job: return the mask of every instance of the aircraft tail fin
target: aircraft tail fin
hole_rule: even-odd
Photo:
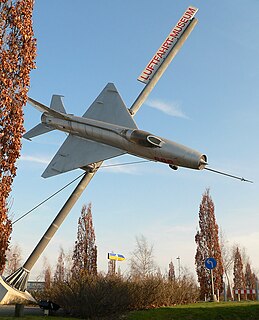
[[[50,102],[50,107],[48,107],[37,101],[31,98],[28,98],[28,102],[34,107],[38,110],[43,113],[46,113],[63,118],[66,118],[66,113],[64,105],[62,99],[63,96],[59,95],[52,95],[51,104]],[[31,140],[31,138],[44,134],[53,130],[55,130],[53,128],[49,128],[49,127],[41,123],[40,123],[24,134],[23,137],[24,138],[28,140]]]

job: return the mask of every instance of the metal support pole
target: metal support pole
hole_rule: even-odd
[[[133,115],[134,115],[145,101],[150,93],[153,89],[171,62],[172,60],[181,48],[184,43],[194,28],[198,21],[196,18],[194,18],[184,32],[181,37],[172,49],[159,68],[154,75],[150,81],[144,88],[135,101],[129,110],[132,116]]]
[[[210,269],[211,277],[212,292],[212,296],[211,301],[216,302],[218,302],[218,300],[215,294],[214,289],[214,282],[213,275],[213,271],[214,270]]]
[[[29,273],[36,262],[54,235],[77,201],[101,165],[102,161],[97,163],[93,166],[89,166],[85,168],[86,172],[72,193],[47,230],[23,266],[5,279],[5,281],[13,287],[19,290],[24,291],[27,286],[27,282],[29,275]]]
[[[81,195],[91,180],[97,170],[101,164],[101,162],[93,172],[92,170],[85,173],[85,174],[76,187],[58,214],[33,251],[23,266],[26,270],[30,271],[52,238],[60,226],[71,210],[74,205]]]
[[[226,282],[222,283],[224,284],[224,301],[227,301],[227,286]]]

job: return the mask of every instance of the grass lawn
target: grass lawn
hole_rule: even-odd
[[[181,306],[166,307],[155,309],[139,311],[134,311],[128,314],[126,320],[244,320],[259,320],[259,302],[222,302],[218,303],[209,302],[205,303],[199,303]]]
[[[148,310],[130,312],[127,315],[115,317],[120,320],[259,320],[259,302],[223,302],[217,303],[210,302],[206,303],[201,303],[179,306],[166,307]],[[1,320],[51,320],[74,320],[77,318],[67,317],[63,317],[58,315],[54,316],[29,315],[20,318],[16,318],[13,316],[6,316],[0,315]],[[115,319],[113,315],[113,317],[105,319]]]
[[[33,315],[30,315],[22,317],[6,316],[0,316],[1,320],[35,320],[78,320],[78,318],[65,317],[55,316],[43,316]]]

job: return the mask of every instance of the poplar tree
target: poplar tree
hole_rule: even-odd
[[[245,269],[245,281],[246,289],[247,289],[251,290],[256,289],[256,280],[257,280],[255,275],[252,271],[251,266],[249,262],[247,262]],[[254,296],[251,292],[249,295],[248,293],[248,299],[253,300],[254,300],[255,297]]]
[[[50,289],[52,280],[52,269],[48,260],[46,257],[43,257],[43,268],[42,272],[44,283],[44,287],[46,290]]]
[[[46,290],[50,289],[51,285],[51,267],[48,265],[44,271],[44,280],[45,286],[44,286]]]
[[[245,280],[246,288],[249,289],[255,289],[255,285],[253,275],[249,261],[246,265],[245,270]]]
[[[168,279],[168,280],[172,282],[175,281],[175,270],[173,262],[171,261],[169,264]]]
[[[234,253],[234,273],[233,271],[234,279],[233,277],[234,285],[234,289],[245,289],[245,278],[243,270],[243,264],[241,254],[238,246],[235,250]]]
[[[1,0],[0,3],[0,97],[0,275],[4,268],[6,259],[5,254],[9,244],[10,236],[12,229],[11,221],[8,217],[7,208],[8,197],[11,191],[11,186],[16,173],[16,161],[20,154],[21,144],[21,138],[24,131],[23,122],[23,112],[22,107],[26,104],[27,98],[27,94],[30,82],[29,76],[31,69],[35,68],[34,62],[36,55],[36,44],[33,33],[32,22],[33,0]]]
[[[60,251],[58,258],[58,259],[55,272],[54,275],[54,281],[57,282],[63,282],[65,279],[65,267],[64,256],[65,256],[63,248],[61,248]]]
[[[209,189],[207,189],[203,195],[199,210],[199,228],[195,236],[195,240],[197,247],[195,258],[196,270],[200,287],[200,295],[203,300],[205,296],[210,296],[212,291],[210,270],[205,267],[205,259],[212,257],[217,260],[217,265],[215,269],[213,269],[213,275],[215,294],[218,289],[221,293],[223,289],[223,266],[220,246],[219,243],[219,229],[216,220],[214,210],[214,204],[211,197],[209,193]]]
[[[116,274],[116,260],[108,260],[108,275],[113,276]]]
[[[92,217],[91,202],[87,207],[84,205],[81,211],[81,215],[78,221],[78,226],[77,239],[75,243],[72,260],[73,260],[73,264],[72,271],[73,275],[77,275],[83,272],[93,275],[97,275],[97,247],[95,243],[95,233],[93,225]]]

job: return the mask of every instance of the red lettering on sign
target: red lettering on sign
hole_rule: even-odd
[[[139,77],[146,81],[147,80],[149,79],[148,75],[147,77],[145,77],[142,75]]]
[[[194,16],[198,9],[197,9],[193,7],[188,7],[188,8],[180,19],[176,25],[171,31],[169,35],[166,39],[162,44],[156,53],[146,67],[138,79],[139,80],[146,83],[151,79],[153,75],[163,62],[163,61],[169,54],[173,47],[181,36],[188,25],[190,24],[191,20]],[[150,72],[152,69],[152,73]],[[147,75],[148,77],[144,76]]]
[[[178,38],[179,34],[179,32],[174,29],[173,29],[171,33],[170,32],[170,37],[174,38]]]
[[[189,20],[184,17],[183,17],[179,20],[182,22],[187,23],[188,21]]]
[[[173,166],[174,162],[172,160],[164,158],[156,157],[154,157],[155,160],[161,162],[168,164],[172,164]]]
[[[144,72],[143,73],[149,76],[152,72],[153,71],[146,68]]]

